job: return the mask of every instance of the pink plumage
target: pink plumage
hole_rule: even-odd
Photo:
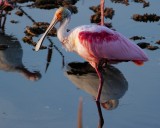
[[[138,64],[142,64],[143,62],[148,60],[148,59],[145,53],[135,44],[121,34],[106,27],[97,25],[84,25],[76,28],[71,31],[68,37],[68,42],[72,42],[72,50],[70,48],[70,51],[75,51],[76,52],[82,57],[91,63],[92,66],[94,67],[98,64],[100,60],[104,59],[108,61],[110,63],[115,63],[125,61],[132,61]]]
[[[7,1],[9,0],[0,0],[0,10],[10,11],[15,8],[12,6],[14,5],[12,5]]]

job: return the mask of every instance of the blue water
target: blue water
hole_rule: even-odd
[[[25,36],[24,31],[26,26],[32,25],[32,23],[25,15],[21,17],[15,15],[16,9],[7,16],[6,30],[6,34],[13,35],[17,38],[18,42],[13,41],[7,44],[12,47],[5,50],[0,50],[0,109],[0,128],[55,128],[57,127],[61,128],[65,127],[69,128],[73,128],[77,127],[77,116],[79,97],[83,97],[83,124],[84,128],[93,128],[98,126],[98,117],[96,105],[92,97],[87,93],[77,88],[68,78],[65,74],[67,68],[62,68],[62,57],[56,49],[53,49],[52,59],[47,71],[45,73],[48,49],[37,52],[33,52],[33,47],[23,42],[22,39]],[[149,57],[149,61],[144,64],[144,66],[137,66],[130,62],[126,63],[123,63],[113,66],[121,72],[128,83],[128,88],[121,98],[119,100],[119,104],[117,108],[113,110],[106,110],[102,109],[105,122],[104,128],[113,128],[117,127],[124,128],[160,128],[160,110],[159,112],[160,104],[159,99],[160,95],[159,90],[160,90],[159,81],[160,65],[159,50],[152,51],[144,49]],[[105,2],[105,6],[112,7],[115,11],[115,15],[111,21],[115,29],[129,38],[136,35],[142,36],[146,37],[145,41],[155,45],[155,41],[160,40],[160,22],[145,23],[132,21],[131,16],[137,13],[143,14],[146,13],[155,13],[160,16],[159,6],[160,2],[153,0],[148,0],[150,3],[150,7],[143,8],[141,4],[130,2],[129,7],[122,4],[115,4],[108,1]],[[90,24],[90,15],[94,13],[87,8],[90,6],[99,4],[98,0],[84,1],[79,1],[76,5],[78,8],[78,14],[73,15],[69,29],[82,24]],[[43,10],[32,8],[23,7],[23,9],[37,21],[50,22],[55,11],[56,10]],[[69,53],[64,50],[56,37],[55,38],[51,38],[54,43],[58,47],[65,57],[65,63],[78,61],[83,62],[84,60],[74,53]],[[38,80],[36,81],[29,80],[24,74],[24,70],[30,72],[35,75]],[[10,20],[15,20],[20,22],[17,24],[10,23]],[[44,45],[48,46],[50,44],[46,38]],[[36,41],[41,37],[33,39]],[[5,59],[6,64],[3,63]],[[140,41],[134,41],[137,43]]]

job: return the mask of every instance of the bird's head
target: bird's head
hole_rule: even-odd
[[[44,39],[49,32],[49,30],[50,32],[52,28],[59,22],[63,22],[63,20],[70,17],[71,15],[71,13],[67,8],[63,7],[59,7],[61,8],[57,9],[57,11],[56,11],[54,16],[49,26],[41,38],[38,42],[35,48],[35,51],[38,51],[40,47],[41,46]]]
[[[54,18],[56,21],[61,21],[66,18],[71,16],[71,13],[67,8],[61,7],[58,9],[57,10],[55,13]]]

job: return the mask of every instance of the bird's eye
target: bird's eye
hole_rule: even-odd
[[[56,14],[58,15],[56,15],[59,20],[63,19],[62,18],[62,13],[60,12],[58,13]]]
[[[63,14],[60,12],[56,15],[59,17]]]

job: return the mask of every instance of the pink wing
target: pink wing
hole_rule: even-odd
[[[148,59],[148,58],[144,52],[137,45],[133,43],[128,39],[119,33],[111,30],[105,27],[100,26],[96,26],[98,28],[96,28],[91,31],[87,31],[83,29],[80,33],[79,31],[79,40],[82,45],[86,48],[88,49],[88,50],[92,55],[93,56],[99,58],[105,58],[109,60],[122,61],[133,61],[138,64],[139,62],[139,64],[144,61],[147,61]],[[95,25],[93,26],[95,27]]]

